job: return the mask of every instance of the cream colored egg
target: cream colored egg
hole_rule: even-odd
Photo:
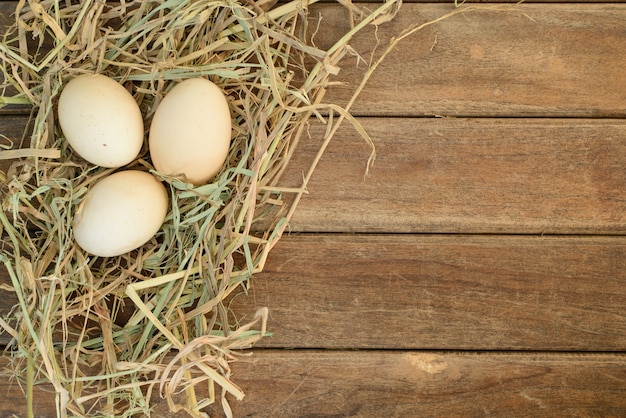
[[[166,95],[157,108],[150,127],[149,142],[150,155],[155,168],[161,173],[172,176],[180,176],[185,180],[197,186],[206,183],[220,171],[228,155],[231,136],[231,116],[227,100],[220,88],[208,80],[201,78],[192,78],[179,83]]]
[[[60,96],[58,106],[58,117],[62,132],[73,150],[83,158],[92,164],[104,167],[120,167],[129,163],[137,157],[143,142],[144,130],[142,114],[134,98],[121,84],[106,76],[98,74],[89,74],[76,77],[66,84]]]
[[[89,190],[74,217],[74,237],[78,245],[84,250],[96,256],[110,257],[120,255],[136,249],[147,242],[159,231],[168,211],[168,196],[165,187],[150,173],[134,170],[128,170],[115,173],[100,180]]]

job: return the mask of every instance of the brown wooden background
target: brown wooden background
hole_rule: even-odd
[[[254,278],[251,295],[235,299],[234,308],[240,315],[252,315],[258,307],[268,306],[273,337],[261,341],[250,359],[233,364],[234,380],[248,393],[244,401],[231,404],[236,416],[272,417],[391,416],[626,416],[626,3],[549,2],[519,5],[516,11],[483,11],[459,15],[422,31],[400,44],[378,71],[353,111],[375,141],[379,155],[368,177],[363,176],[370,149],[347,124],[324,157],[293,220],[291,231],[275,248],[264,273]],[[380,28],[378,36],[383,42],[411,24],[433,19],[453,9],[449,3],[406,3],[395,21]],[[348,27],[345,9],[327,2],[313,8],[323,16],[319,45],[329,44]],[[354,57],[346,57],[339,79],[344,82],[329,93],[329,100],[345,103],[365,70]],[[284,179],[285,185],[297,186],[318,145],[321,127],[313,127],[311,141],[304,145]],[[24,415],[24,396],[14,383],[0,387],[0,416]],[[0,132],[11,137],[20,136],[27,116],[5,110],[0,117]],[[36,416],[53,416],[54,396],[44,388],[37,392]],[[375,44],[373,30],[359,36],[353,47],[366,58]],[[4,27],[15,2],[0,2],[0,26]],[[0,306],[7,311],[11,296],[1,293]],[[155,416],[168,416],[164,404],[158,404]]]

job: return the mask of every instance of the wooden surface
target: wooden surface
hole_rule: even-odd
[[[290,237],[276,247],[273,261],[258,278],[249,297],[237,297],[235,310],[253,313],[257,306],[271,306],[270,321],[281,332],[263,341],[262,346],[304,348],[505,350],[588,351],[618,351],[626,349],[626,296],[625,281],[626,240],[621,237],[547,237],[456,235],[315,235],[304,234]]]
[[[626,125],[622,119],[605,119],[431,118],[360,118],[361,123],[374,139],[378,156],[368,178],[364,176],[370,149],[352,128],[345,125],[338,140],[329,147],[292,222],[293,231],[416,233],[441,233],[570,234],[574,233],[621,234],[626,233],[626,205],[624,157],[626,153]],[[297,187],[300,174],[314,157],[318,144],[314,140],[302,147],[287,176],[286,185]],[[321,135],[323,130],[319,126],[311,133]]]
[[[626,64],[626,34],[624,27],[626,8],[623,4],[527,4],[505,11],[484,10],[455,16],[416,34],[399,45],[391,58],[382,65],[353,110],[358,113],[391,116],[443,115],[450,116],[617,117],[626,116],[624,100],[626,82],[620,69]],[[392,24],[380,27],[377,36],[384,46],[387,39],[413,24],[420,24],[437,18],[453,9],[449,4],[406,4],[404,10]],[[345,30],[348,23],[340,6],[329,7],[324,16],[321,34],[332,38],[334,30]],[[363,36],[353,46],[366,59],[376,44],[376,35]],[[341,76],[342,80],[358,80],[366,67],[352,65],[345,68]],[[351,83],[336,88],[329,99],[343,101],[351,90]],[[357,57],[345,59],[356,64]],[[328,44],[321,39],[319,45]]]
[[[445,353],[417,351],[381,351],[255,350],[254,362],[240,361],[235,369],[235,377],[249,392],[244,402],[233,405],[237,417],[341,417],[350,416],[373,417],[525,416],[586,417],[591,416],[618,417],[626,415],[626,389],[623,383],[626,378],[625,357],[620,355],[577,355],[558,353],[525,354],[513,353]],[[23,415],[19,404],[21,397],[13,385],[5,385],[0,391],[4,398],[2,416]],[[35,406],[39,417],[50,417],[54,399],[40,388]],[[171,417],[164,404],[157,404],[154,416]]]
[[[369,176],[364,176],[369,149],[347,125],[326,153],[296,214],[290,231],[272,252],[264,273],[254,277],[250,296],[237,296],[232,306],[240,316],[252,315],[259,306],[269,307],[272,337],[261,341],[250,360],[233,364],[234,379],[248,394],[243,402],[231,403],[236,416],[274,417],[325,416],[626,416],[626,54],[626,3],[554,3],[517,5],[518,11],[467,13],[430,27],[401,43],[375,75],[354,110],[376,144],[378,156]],[[452,10],[449,4],[405,3],[397,19],[377,33],[383,43],[412,23],[421,23]],[[315,7],[324,16],[319,45],[328,44],[347,24],[345,11],[332,3]],[[345,82],[329,93],[329,98],[344,103],[365,69],[347,56],[339,80]],[[283,184],[296,186],[319,140],[320,126],[312,126],[310,143],[304,143]],[[24,415],[23,396],[15,383],[2,386],[0,416]],[[15,111],[0,116],[0,133],[19,138],[26,120]],[[45,386],[37,391],[36,416],[53,416],[54,397]],[[366,58],[372,50],[374,35],[370,30],[354,42],[354,48]],[[0,3],[0,24],[16,4]],[[6,312],[11,303],[10,295],[1,293],[0,310]],[[157,398],[154,416],[169,416]],[[219,417],[219,405],[210,412]]]

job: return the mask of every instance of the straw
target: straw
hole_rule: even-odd
[[[183,410],[194,416],[203,416],[203,409],[218,400],[228,417],[232,414],[227,398],[243,399],[244,393],[231,378],[230,363],[267,335],[268,310],[261,307],[251,322],[242,324],[229,310],[228,302],[236,292],[247,292],[251,276],[263,270],[268,254],[286,229],[296,205],[289,206],[285,196],[305,194],[308,177],[300,188],[281,188],[279,181],[299,143],[303,140],[312,116],[329,125],[323,142],[327,144],[345,118],[371,143],[358,121],[338,105],[323,102],[323,97],[353,37],[366,26],[391,20],[400,5],[398,0],[383,3],[371,12],[345,2],[356,24],[334,45],[325,51],[308,42],[308,6],[316,0],[294,0],[265,12],[271,2],[250,4],[227,0],[166,0],[128,1],[110,5],[99,1],[70,2],[45,1],[18,2],[14,24],[0,44],[4,89],[10,87],[18,93],[0,99],[0,105],[30,104],[35,108],[26,142],[20,149],[1,149],[0,159],[16,160],[2,178],[2,239],[0,259],[6,267],[19,303],[0,324],[12,339],[7,349],[13,356],[13,372],[24,382],[32,415],[32,387],[38,382],[50,382],[56,391],[58,416],[150,416],[154,393],[166,398],[171,411]],[[164,225],[155,237],[139,249],[118,257],[106,258],[91,257],[73,242],[72,217],[92,185],[115,170],[91,166],[75,154],[65,141],[56,121],[56,101],[66,82],[83,73],[100,73],[113,77],[133,93],[148,125],[161,99],[179,81],[193,77],[208,77],[228,95],[234,127],[231,149],[223,170],[208,184],[197,187],[154,171],[146,148],[128,167],[151,172],[168,186],[171,206]]]
[[[248,292],[251,277],[263,270],[270,251],[282,237],[321,158],[342,123],[347,120],[373,149],[366,169],[375,161],[374,143],[350,111],[370,77],[397,44],[415,32],[458,13],[490,8],[482,5],[457,9],[432,21],[410,27],[396,37],[370,65],[345,107],[323,101],[333,75],[339,73],[341,57],[355,52],[349,44],[364,27],[388,23],[397,14],[401,0],[388,0],[372,11],[342,0],[353,26],[325,51],[308,39],[318,28],[308,28],[308,6],[317,0],[294,0],[269,10],[273,0],[244,3],[231,0],[139,0],[110,4],[100,1],[66,2],[42,0],[17,3],[14,24],[0,43],[2,91],[18,91],[0,99],[0,106],[31,104],[34,110],[25,145],[14,149],[10,141],[0,146],[0,160],[15,160],[6,173],[0,172],[2,195],[0,261],[5,265],[12,283],[7,287],[17,295],[18,303],[0,323],[0,327],[12,338],[7,350],[12,357],[12,372],[24,386],[31,417],[34,384],[48,381],[55,389],[58,416],[150,416],[153,395],[164,397],[171,412],[185,411],[192,416],[205,416],[204,408],[218,401],[227,417],[232,415],[228,398],[242,399],[245,393],[232,379],[230,365],[262,338],[268,336],[268,308],[259,308],[252,321],[242,324],[227,307],[234,294]],[[230,152],[222,171],[208,184],[195,187],[178,178],[164,176],[152,167],[147,148],[127,168],[150,171],[169,188],[170,210],[160,232],[141,248],[118,257],[94,258],[79,248],[73,240],[72,218],[91,186],[116,170],[95,167],[82,160],[68,147],[55,117],[55,103],[66,82],[83,73],[100,73],[113,77],[133,93],[148,126],[160,101],[177,82],[192,77],[208,77],[228,95],[234,126]],[[312,117],[327,125],[321,144],[299,187],[282,187],[279,182],[300,142],[305,140]]]

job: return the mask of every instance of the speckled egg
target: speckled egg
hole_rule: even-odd
[[[137,157],[143,143],[144,131],[143,118],[140,110],[132,95],[120,84],[109,77],[99,74],[88,74],[76,77],[69,81],[62,91],[58,103],[58,121],[64,136],[74,151],[84,159],[95,165],[105,167],[121,167],[131,162]]]

